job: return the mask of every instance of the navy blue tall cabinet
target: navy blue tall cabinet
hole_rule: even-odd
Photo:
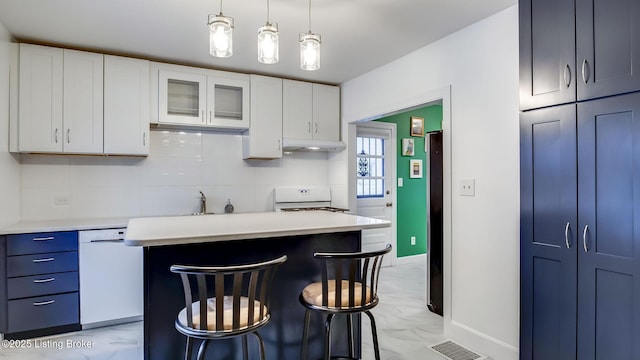
[[[640,0],[520,0],[521,199],[521,278],[520,358],[524,360],[587,360],[640,359],[640,78],[636,72],[640,69]]]

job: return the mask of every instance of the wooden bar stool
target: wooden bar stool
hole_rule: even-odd
[[[179,313],[175,322],[176,329],[187,337],[185,356],[185,360],[190,360],[192,353],[192,338],[203,340],[198,350],[197,359],[202,360],[209,340],[242,336],[243,353],[244,359],[248,360],[248,350],[247,335],[252,332],[258,340],[260,359],[265,360],[264,344],[258,329],[267,324],[270,319],[270,289],[277,267],[287,260],[287,256],[259,263],[223,267],[176,265],[169,267],[172,272],[180,274],[184,290],[186,306]]]
[[[332,318],[337,314],[347,314],[347,319],[349,350],[349,357],[333,357],[333,359],[355,359],[354,352],[352,314],[364,312],[370,318],[375,356],[376,360],[380,359],[376,327],[374,317],[369,310],[377,305],[379,300],[377,294],[379,274],[383,256],[391,251],[391,245],[387,245],[383,250],[368,252],[346,253],[315,253],[314,257],[321,262],[321,281],[310,284],[305,287],[300,295],[299,300],[306,308],[301,359],[306,360],[307,354],[307,345],[311,311],[319,311],[326,314],[324,348],[324,359],[331,359],[331,343],[330,339]]]

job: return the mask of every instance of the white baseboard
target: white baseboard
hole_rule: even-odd
[[[493,360],[518,360],[519,356],[519,349],[512,345],[506,343],[459,323],[453,320],[451,323],[449,336],[452,340],[470,350],[486,356]]]
[[[413,264],[421,263],[426,264],[426,254],[418,254],[420,255],[416,255],[401,257],[396,258],[396,265]]]

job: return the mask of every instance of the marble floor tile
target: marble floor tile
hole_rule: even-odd
[[[427,311],[425,297],[425,263],[415,263],[383,268],[380,277],[379,290],[380,304],[372,311],[375,317],[382,360],[444,360],[442,356],[430,349],[430,346],[445,340],[443,333],[443,318]],[[141,360],[143,356],[142,347],[143,331],[142,322],[131,323],[29,340],[28,347],[14,348],[0,347],[0,360]],[[362,334],[363,360],[374,360],[371,332],[368,317],[364,316],[362,320]],[[281,360],[296,360],[294,359],[277,359]]]

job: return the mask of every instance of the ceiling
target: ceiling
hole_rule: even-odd
[[[208,39],[207,14],[220,11],[220,0],[0,0],[0,21],[18,41],[41,43],[146,58],[154,60],[336,84],[344,82],[403,56],[462,28],[517,3],[515,0],[311,0],[311,30],[322,35],[321,69],[317,71],[304,71],[299,68],[298,35],[308,30],[308,0],[270,0],[270,21],[278,23],[280,32],[280,62],[271,66],[257,63],[257,29],[266,22],[266,0],[223,0],[223,14],[235,18],[233,57],[224,59],[214,58],[208,54]]]

